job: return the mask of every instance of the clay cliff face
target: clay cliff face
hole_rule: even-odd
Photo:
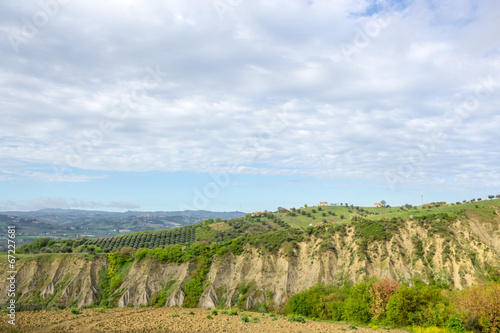
[[[206,278],[198,305],[205,308],[218,306],[229,307],[237,305],[249,308],[264,304],[275,306],[282,304],[293,294],[319,283],[342,283],[349,280],[355,282],[366,276],[373,276],[406,282],[416,277],[426,282],[441,281],[460,289],[470,285],[485,277],[487,265],[498,268],[500,264],[500,232],[496,223],[488,224],[472,218],[465,223],[456,220],[450,227],[453,231],[454,241],[432,234],[414,221],[407,221],[390,240],[371,242],[363,252],[354,237],[354,227],[349,227],[343,235],[337,234],[320,237],[313,236],[295,245],[292,250],[283,249],[278,253],[265,253],[256,248],[248,248],[240,255],[228,254],[213,260]],[[107,266],[105,256],[97,256],[90,260],[79,254],[42,255],[19,256],[17,263],[17,288],[18,304],[44,304],[43,307],[56,306],[64,307],[90,305],[99,298],[102,278]],[[150,259],[145,259],[131,263],[113,297],[117,306],[144,305],[163,290],[166,298],[166,307],[181,306],[185,297],[183,285],[191,276],[196,267],[196,262],[177,264],[160,262]],[[0,284],[0,303],[7,302],[7,284]],[[3,270],[7,271],[6,260],[2,260]]]

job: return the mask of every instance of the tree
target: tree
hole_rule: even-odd
[[[460,293],[456,306],[457,309],[465,321],[471,318],[478,318],[480,323],[483,328],[483,332],[488,332],[493,333],[500,329],[500,284],[494,283],[488,283],[486,284],[479,284],[468,288]]]
[[[400,286],[390,299],[386,307],[387,311],[386,314],[387,321],[385,322],[390,325],[401,326],[423,325],[424,326],[442,326],[450,316],[449,305],[441,289],[437,286],[429,286],[416,282],[415,286],[409,287],[404,285]]]
[[[385,200],[381,200],[380,203],[382,206],[383,207],[385,207],[386,203],[386,201]]]
[[[385,316],[387,304],[394,293],[398,290],[399,286],[398,283],[386,278],[379,282],[374,283],[370,289],[370,293],[372,297],[372,305],[370,309],[373,319],[377,321],[381,319]]]
[[[372,300],[370,290],[375,280],[366,278],[363,281],[357,284],[353,287],[344,303],[343,316],[344,319],[351,322],[368,323],[371,318],[370,311]]]

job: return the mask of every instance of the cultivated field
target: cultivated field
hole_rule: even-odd
[[[88,309],[80,310],[80,314],[73,314],[70,310],[48,311],[31,311],[18,313],[16,317],[16,330],[11,330],[11,325],[7,324],[7,316],[3,316],[0,326],[0,332],[117,332],[157,332],[188,333],[225,332],[229,333],[236,332],[284,332],[288,333],[303,332],[348,332],[367,333],[375,332],[370,328],[352,327],[348,324],[336,324],[307,320],[306,323],[292,322],[282,316],[272,317],[268,314],[264,314],[248,312],[242,312],[235,315],[222,314],[218,309],[218,315],[212,315],[210,310],[198,309],[168,308],[116,308],[114,309]],[[242,316],[248,316],[249,322],[242,322]],[[404,333],[400,330],[391,330],[391,333]],[[381,332],[389,332],[386,330],[377,330]],[[211,314],[211,318],[206,317]]]

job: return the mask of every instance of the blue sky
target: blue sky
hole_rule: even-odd
[[[457,201],[500,193],[500,159],[498,132],[500,121],[500,39],[499,1],[269,1],[89,1],[47,0],[0,3],[0,175],[0,211],[48,208],[100,209],[117,211],[205,209],[223,211],[250,211],[315,204],[319,201],[370,205],[383,199],[393,205],[420,203],[420,192],[426,201]]]

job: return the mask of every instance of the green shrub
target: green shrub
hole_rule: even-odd
[[[465,329],[469,332],[477,333],[481,333],[483,332],[483,328],[479,321],[479,317],[475,316],[471,316],[467,318],[467,320],[464,325],[464,329]]]
[[[285,312],[288,313],[299,314],[308,317],[320,317],[319,312],[321,309],[318,307],[320,303],[322,297],[326,296],[334,292],[335,288],[331,286],[327,286],[323,284],[318,284],[306,290],[296,294],[292,295],[288,301],[285,307]]]
[[[268,312],[268,308],[267,308],[266,304],[260,304],[257,308],[257,312],[262,313],[266,313]]]
[[[441,328],[434,326],[429,327],[425,327],[413,326],[411,330],[414,332],[412,333],[449,333],[445,328]]]
[[[320,300],[316,310],[318,318],[326,320],[340,321],[342,320],[344,301],[345,297],[343,297],[341,292],[342,291],[338,290],[333,293],[327,296],[323,296]]]
[[[460,319],[459,316],[454,316],[450,318],[449,318],[445,326],[448,330],[448,331],[458,333],[465,333],[465,329],[464,324]]]
[[[367,279],[355,285],[351,290],[347,298],[344,303],[343,312],[343,318],[347,321],[355,322],[360,323],[367,323],[370,321],[371,317],[370,311],[372,303],[372,298],[370,292],[370,290],[375,280],[372,279],[370,280]]]
[[[196,307],[198,303],[199,297],[203,291],[203,284],[208,273],[211,261],[211,258],[206,255],[202,255],[197,258],[197,267],[190,280],[187,281],[184,285],[184,291],[186,295],[183,303],[183,307],[192,308]]]
[[[396,326],[444,326],[451,316],[451,310],[449,306],[449,301],[443,294],[441,289],[437,286],[426,286],[419,283],[412,287],[401,286],[391,298],[387,306],[387,323]]]
[[[77,308],[72,308],[71,311],[72,314],[78,315],[80,314],[80,310]]]
[[[304,317],[300,316],[297,316],[291,315],[287,317],[290,322],[296,322],[305,323],[306,321]]]
[[[226,248],[228,247],[223,246],[222,247],[218,249],[216,253],[218,256],[222,256],[229,252],[230,251]]]
[[[394,326],[409,326],[411,322],[410,316],[417,311],[419,305],[418,302],[418,293],[414,288],[403,285],[396,292],[389,301],[387,305],[387,323]]]

